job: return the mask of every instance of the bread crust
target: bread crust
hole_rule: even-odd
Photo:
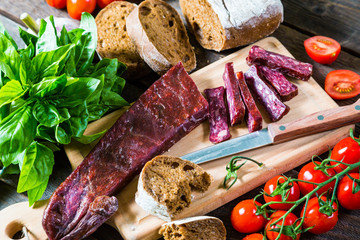
[[[249,44],[269,35],[275,31],[283,20],[283,7],[280,0],[255,0],[251,1],[243,0],[226,0],[222,1],[212,0],[180,0],[180,6],[190,29],[193,33],[198,41],[204,48],[219,51],[233,48]],[[208,25],[214,25],[216,29],[211,29]],[[212,16],[210,20],[203,15]]]
[[[191,46],[186,32],[185,27],[179,15],[176,10],[172,8],[169,4],[160,0],[145,0],[131,12],[127,18],[126,23],[127,30],[129,35],[137,50],[140,55],[152,70],[156,72],[160,75],[164,74],[168,70],[174,65],[178,63],[182,59],[177,59],[176,61],[169,59],[164,52],[162,52],[155,46],[154,42],[156,39],[151,40],[148,35],[146,30],[141,21],[141,15],[139,9],[146,6],[150,4],[156,5],[162,5],[167,8],[172,10],[172,14],[176,20],[178,24],[182,25],[178,31],[184,31],[184,37],[187,45]],[[184,67],[188,72],[192,70],[196,67],[196,59],[194,51],[191,48],[190,59],[194,62],[190,65],[183,62]],[[181,51],[184,49],[176,49],[176,51]],[[170,48],[174,46],[169,46]]]

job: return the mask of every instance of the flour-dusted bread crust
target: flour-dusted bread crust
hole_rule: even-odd
[[[181,8],[189,27],[198,41],[204,48],[219,51],[245,45],[256,41],[274,32],[283,19],[283,7],[280,0],[221,0],[180,0],[180,4]]]
[[[208,189],[213,178],[199,166],[189,161],[174,157],[161,155],[156,157],[147,163],[142,170],[139,179],[137,192],[135,196],[135,202],[147,212],[160,218],[166,221],[172,221],[182,210],[190,205],[192,197],[192,191],[204,192]]]
[[[135,4],[124,1],[114,1],[99,12],[95,19],[98,31],[98,38],[97,51],[102,58],[115,58],[127,65],[127,70],[123,76],[127,79],[136,79],[145,75],[151,72],[151,70],[137,52],[135,46],[129,38],[126,27],[126,18],[136,6]]]
[[[182,62],[187,72],[193,70],[196,66],[196,59],[194,51],[191,45],[184,25],[177,11],[167,3],[160,0],[145,0],[130,13],[126,21],[126,25],[129,36],[135,45],[138,52],[144,60],[153,70],[161,75],[180,61]]]
[[[159,234],[163,235],[165,240],[201,240],[199,239],[208,240],[226,240],[226,231],[225,227],[223,223],[220,219],[214,217],[206,216],[196,216],[198,217],[193,217],[175,221],[163,224],[159,230]]]

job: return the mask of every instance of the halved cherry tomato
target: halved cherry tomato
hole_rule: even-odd
[[[348,164],[352,164],[356,163],[360,161],[360,146],[358,142],[356,141],[351,137],[346,137],[338,142],[334,147],[331,153],[330,158],[334,160],[340,161]],[[331,162],[332,165],[338,165],[334,167],[334,170],[339,173],[340,172],[347,167],[343,164],[339,164],[335,162]],[[359,168],[355,168],[350,172],[359,172]],[[354,138],[357,140],[359,139]]]
[[[357,184],[353,185],[353,180],[351,179],[347,176],[345,176],[340,182],[338,186],[337,193],[338,200],[341,206],[347,209],[351,210],[360,209],[360,191],[356,192],[357,193],[352,193],[353,189],[354,189],[353,186],[358,186]],[[359,173],[350,173],[349,175],[355,179],[359,179]]]
[[[325,91],[334,99],[344,99],[351,98],[357,96],[360,92],[360,75],[352,71],[348,70],[336,70],[329,72],[325,80]]]
[[[271,229],[278,228],[280,228],[283,222],[283,220],[279,221],[275,225],[271,226],[271,224],[272,224],[286,213],[286,211],[282,210],[281,210],[274,212],[270,217],[271,219],[267,224],[265,228],[266,235],[268,239],[269,240],[274,240],[278,237],[279,233],[275,231],[271,231]],[[298,219],[297,216],[292,213],[289,213],[285,219],[284,222],[284,226],[289,226],[294,225],[297,219]],[[283,234],[282,233],[279,239],[280,240],[292,240],[294,239],[290,236]],[[296,240],[300,240],[300,233],[299,233],[297,234],[296,235]],[[296,225],[297,225],[301,222],[299,221],[298,220]],[[294,237],[295,239],[295,234]]]
[[[61,9],[66,7],[66,0],[46,0],[46,1],[51,7],[55,7],[56,8]]]
[[[242,240],[263,240],[264,238],[264,236],[262,234],[258,233],[254,233],[249,235],[248,235],[243,238]]]
[[[110,3],[114,1],[119,1],[117,0],[97,0],[97,5],[101,8],[103,8],[110,4]]]
[[[250,233],[257,232],[263,229],[267,221],[264,217],[263,215],[256,215],[256,207],[253,199],[247,199],[249,200],[244,200],[240,202],[236,205],[232,211],[231,216],[231,223],[234,228],[238,231],[242,233]],[[261,204],[255,201],[257,205],[261,206]]]
[[[316,197],[309,199],[308,204],[304,215],[305,206],[303,208],[301,214],[302,218],[304,216],[303,229],[304,228],[314,227],[308,230],[308,231],[315,234],[319,234],[327,232],[334,228],[334,227],[338,221],[338,208],[336,202],[335,200],[330,207],[330,201],[329,204],[330,209],[331,207],[336,211],[332,212],[332,211],[328,214],[332,214],[329,216],[324,213],[320,212],[319,207],[320,209],[320,205],[322,205],[325,203],[319,204],[319,199]],[[327,201],[326,197],[321,195],[321,199],[325,202]]]
[[[80,20],[82,12],[86,12],[91,13],[93,12],[96,6],[96,0],[67,0],[67,10],[70,17]]]
[[[334,170],[332,169],[328,169],[326,170],[329,176],[328,176],[323,172],[321,170],[317,170],[313,169],[317,166],[312,162],[309,162],[309,163],[303,166],[300,171],[298,175],[298,179],[314,183],[321,183],[329,179],[336,174]],[[310,192],[316,188],[316,185],[299,181],[298,184],[300,188],[301,194],[305,195]],[[331,182],[320,188],[317,192],[320,195],[325,192],[329,190],[330,192],[334,189],[335,181],[335,180]],[[318,161],[314,161],[318,164],[320,164],[320,162]]]
[[[283,176],[278,175],[266,182],[264,189],[265,193],[269,194],[273,193],[276,188],[278,185],[278,180],[280,184],[285,182],[287,178]],[[300,192],[298,184],[296,182],[292,182],[292,187],[288,190],[286,191],[287,201],[294,201],[298,200],[300,196]],[[269,205],[271,208],[281,210],[285,210],[290,209],[290,207],[294,204],[284,203],[278,203]],[[268,196],[264,194],[264,198],[266,203],[273,201],[281,202],[282,201],[282,197],[280,194],[276,195],[273,197]]]
[[[304,43],[305,49],[308,55],[315,61],[322,64],[330,64],[336,60],[340,52],[341,48],[340,44],[335,40],[328,37],[322,36],[315,36],[305,40]]]

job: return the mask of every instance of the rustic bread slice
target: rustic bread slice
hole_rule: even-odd
[[[126,21],[126,26],[130,37],[140,55],[151,68],[157,73],[162,74],[180,61],[181,61],[188,72],[192,70],[196,67],[196,59],[194,51],[191,45],[184,25],[177,11],[167,3],[160,0],[145,0],[130,13]]]
[[[192,191],[204,192],[208,189],[213,178],[199,166],[189,161],[174,157],[161,155],[156,157],[147,163],[142,170],[139,179],[137,192],[135,196],[136,203],[141,206],[144,210],[153,215],[157,216],[166,221],[170,221],[176,217],[182,210],[190,205],[192,197]]]
[[[274,32],[283,19],[283,7],[280,0],[254,0],[250,1],[246,0],[180,0],[180,6],[190,29],[194,34],[199,43],[205,48],[219,51],[245,45],[260,39]]]
[[[151,72],[151,70],[137,52],[134,45],[127,34],[126,25],[126,18],[136,6],[135,4],[124,1],[114,1],[99,12],[95,19],[98,31],[98,38],[97,51],[102,58],[116,58],[128,66],[127,70],[125,73],[124,77],[128,79],[135,79],[145,75]]]
[[[226,230],[224,225],[222,221],[216,217],[204,216],[198,216],[175,221],[163,224],[159,230],[159,234],[163,235],[165,240],[226,240]]]

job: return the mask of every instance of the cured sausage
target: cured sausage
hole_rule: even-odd
[[[283,102],[284,101],[288,101],[294,97],[298,94],[298,90],[297,86],[292,83],[285,78],[284,75],[279,72],[275,70],[273,70],[265,66],[259,66],[259,68],[264,78],[265,79],[271,84],[280,96]]]
[[[245,74],[245,80],[248,85],[252,91],[265,108],[272,122],[278,121],[280,119],[290,110],[288,106],[283,103],[280,98],[275,91],[271,86],[261,79],[261,74],[259,71],[259,66],[253,64],[248,70]]]
[[[204,92],[209,104],[209,117],[210,133],[209,140],[213,143],[218,143],[227,140],[231,137],[228,124],[228,118],[225,104],[224,99],[224,95],[225,91],[223,86],[217,87],[219,88],[205,89]]]
[[[223,78],[226,90],[226,95],[229,113],[231,126],[242,121],[244,117],[245,113],[245,107],[243,102],[242,101],[238,83],[234,70],[232,61],[231,63],[226,63]]]
[[[311,64],[302,62],[292,58],[283,55],[268,51],[260,47],[255,45],[250,49],[249,54],[246,60],[249,66],[253,64],[264,65],[272,69],[274,69],[282,73],[295,78],[303,80],[308,80],[312,74],[313,67]]]
[[[208,117],[208,104],[206,100],[201,94],[181,63],[178,63],[150,87],[129,109],[126,113],[121,116],[86,157],[83,161],[54,192],[44,213],[42,224],[44,229],[48,236],[49,240],[62,239],[71,234],[80,230],[84,230],[89,223],[85,218],[89,213],[91,205],[98,196],[112,196],[119,191],[137,175],[147,161],[169,149],[174,144]]]
[[[241,95],[247,110],[245,116],[249,132],[253,132],[262,129],[262,117],[260,112],[257,107],[252,95],[244,79],[244,77],[243,72],[237,72],[236,74],[239,84]]]

